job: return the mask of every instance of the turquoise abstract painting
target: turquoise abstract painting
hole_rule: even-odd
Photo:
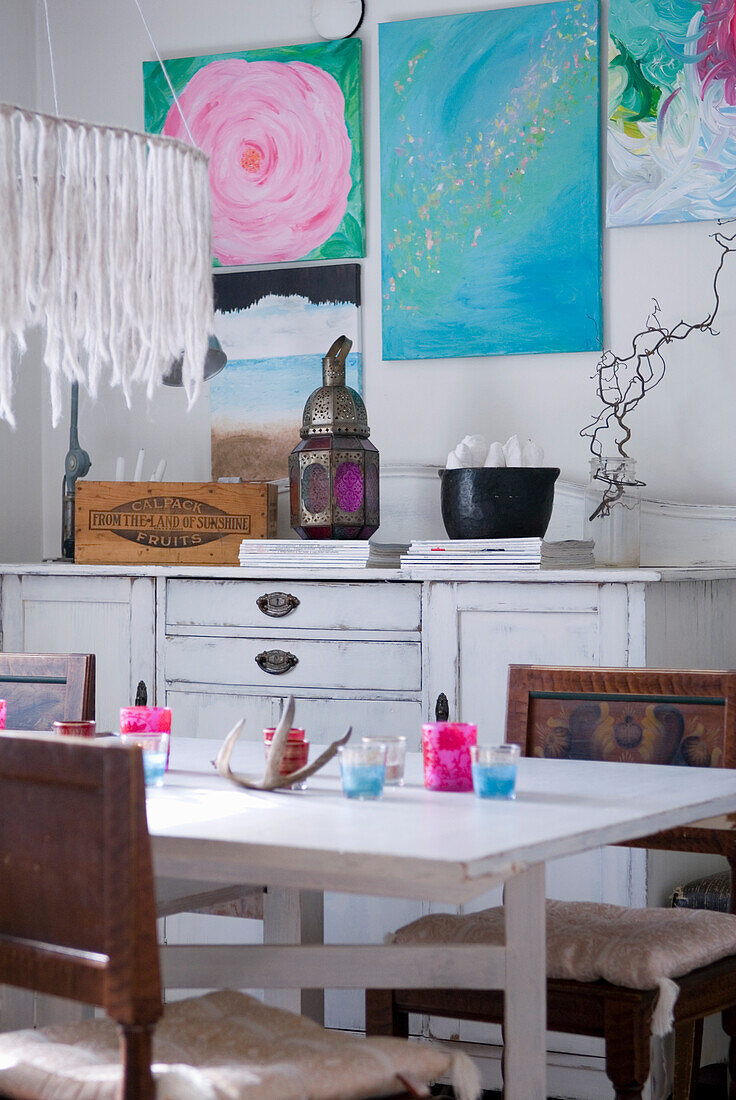
[[[588,351],[601,348],[601,202],[599,157],[598,4],[592,0],[569,0],[565,2],[381,24],[379,29],[381,157],[383,356],[385,360],[525,353]]]

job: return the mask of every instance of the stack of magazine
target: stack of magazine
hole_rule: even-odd
[[[506,539],[472,539],[437,541],[413,540],[407,552],[401,559],[402,567],[420,568],[457,567],[535,569],[543,568],[556,569],[584,568],[595,566],[593,540],[568,540],[557,542],[546,542],[539,538],[510,538]]]
[[[594,540],[566,540],[557,542],[549,542],[545,541],[542,543],[541,564],[543,568],[587,568],[595,565]]]
[[[309,566],[331,568],[349,568],[374,567],[399,568],[401,556],[407,549],[406,544],[384,544],[363,540],[310,540],[280,539],[253,539],[242,541],[239,554],[240,565],[249,568],[278,566],[288,568]]]
[[[517,568],[540,569],[542,540],[538,538],[511,538],[507,539],[459,539],[443,541],[412,540],[407,553],[401,559],[401,567],[446,567],[469,566],[481,568]]]

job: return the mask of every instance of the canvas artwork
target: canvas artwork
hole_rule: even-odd
[[[599,160],[598,6],[595,0],[568,0],[555,3],[382,24],[379,29],[380,70],[383,342],[384,358],[396,359],[594,350],[601,347],[601,234]]]
[[[209,155],[215,263],[227,266],[364,256],[364,222],[360,39],[345,40],[166,60],[165,64],[187,124],[175,104],[159,62],[143,63],[146,130],[189,140],[187,125],[196,144]]]
[[[667,5],[648,0],[611,0],[609,29],[607,221],[610,227],[727,218],[736,214],[736,56],[733,43],[734,6],[731,0],[699,3],[694,0],[677,0]]]
[[[245,480],[272,480],[288,476],[288,455],[298,442],[304,405],[309,394],[322,384],[322,359],[338,335],[346,335],[354,342],[346,362],[346,383],[362,394],[362,362],[360,336],[360,266],[351,264],[253,272],[215,274],[215,331],[229,360],[224,370],[209,384],[211,413],[212,477],[241,476]]]
[[[531,755],[555,758],[590,759],[703,767],[723,767],[724,729],[722,702],[665,701],[653,699],[623,699],[617,695],[584,696],[578,701],[567,698],[537,696],[530,704]]]

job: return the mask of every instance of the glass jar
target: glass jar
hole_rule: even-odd
[[[640,562],[640,487],[644,484],[635,478],[635,460],[618,456],[591,459],[590,478],[585,494],[585,537],[594,539],[594,556],[597,565],[636,567]]]

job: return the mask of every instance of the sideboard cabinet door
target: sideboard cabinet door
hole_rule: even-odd
[[[643,622],[630,623],[630,597],[626,584],[610,584],[469,582],[452,584],[440,582],[425,585],[423,622],[425,654],[424,674],[431,701],[442,691],[447,695],[450,720],[477,723],[479,741],[495,744],[505,739],[508,669],[511,663],[555,665],[627,665],[629,660],[632,647],[643,634]],[[572,900],[605,900],[620,904],[632,904],[632,878],[638,874],[643,889],[645,853],[609,847],[547,864],[547,896]],[[484,1025],[433,1018],[427,1026],[432,1035],[443,1038],[457,1036],[468,1042],[500,1044],[500,1030]],[[566,1059],[593,1057],[593,1064],[600,1053],[601,1043],[581,1036],[553,1036],[548,1047]],[[501,904],[501,890],[495,890],[470,902],[465,911]],[[499,1087],[498,1063],[489,1052],[490,1079],[483,1080],[485,1087]],[[591,1092],[576,1091],[576,1082],[566,1080],[567,1095],[591,1097]]]
[[[2,577],[2,649],[7,652],[61,652],[94,653],[96,657],[96,722],[99,730],[119,730],[119,707],[133,703],[138,682],[144,680],[150,702],[155,699],[155,616],[154,579],[107,576],[31,575],[6,575]]]
[[[616,665],[643,664],[644,613],[639,621],[633,621],[629,605],[644,606],[631,600],[630,590],[638,585],[516,582],[465,582],[459,583],[431,582],[424,586],[424,676],[429,698],[435,700],[441,691],[447,696],[450,719],[478,723],[480,740],[502,742],[505,730],[508,668],[511,663],[574,665]],[[631,660],[634,648],[641,649],[642,660]]]

